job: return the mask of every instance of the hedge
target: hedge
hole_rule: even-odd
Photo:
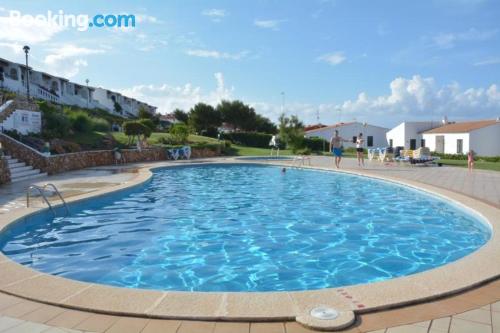
[[[316,152],[325,151],[325,152],[329,151],[329,142],[321,138],[314,137],[312,138],[304,138],[303,144],[305,148],[311,150],[309,151]]]
[[[467,154],[451,154],[435,153],[434,151],[431,155],[440,157],[441,159],[460,160],[467,160],[468,158]],[[500,156],[474,156],[474,160],[480,160],[488,162],[500,162]]]
[[[235,132],[231,133],[223,133],[221,136],[222,139],[231,141],[232,143],[244,146],[262,148],[269,148],[269,142],[271,141],[272,135],[268,134],[252,132]]]

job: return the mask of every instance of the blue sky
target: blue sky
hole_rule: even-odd
[[[187,109],[197,102],[203,101],[214,105],[221,99],[240,99],[254,106],[257,112],[276,120],[280,112],[283,92],[285,97],[285,111],[289,114],[296,114],[307,123],[315,123],[318,114],[322,123],[357,120],[390,127],[403,120],[438,119],[447,114],[451,120],[495,118],[500,115],[500,2],[493,0],[361,1],[334,0],[272,1],[77,1],[0,1],[0,32],[0,57],[23,62],[22,45],[27,43],[31,46],[32,63],[35,68],[70,77],[73,81],[82,82],[89,78],[90,84],[118,90],[158,106],[161,112],[170,112],[176,107]],[[118,29],[106,28],[81,31],[71,28],[34,26],[18,27],[8,16],[11,9],[32,15],[62,10],[68,14],[134,14],[137,18],[136,28]]]

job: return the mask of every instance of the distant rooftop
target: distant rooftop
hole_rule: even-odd
[[[465,133],[485,127],[490,126],[497,123],[500,123],[496,120],[481,120],[479,121],[472,121],[456,123],[447,124],[443,126],[432,129],[424,132],[424,134],[443,133]]]
[[[329,128],[336,128],[348,125],[354,124],[355,122],[341,122],[336,124],[328,126],[324,126],[309,130],[306,131],[309,132],[314,132],[320,130],[326,129]]]

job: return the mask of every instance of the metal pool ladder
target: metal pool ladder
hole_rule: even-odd
[[[66,202],[59,191],[55,185],[51,183],[48,183],[42,186],[32,185],[30,185],[26,193],[27,207],[31,206],[30,205],[30,201],[31,193],[33,189],[37,190],[40,195],[48,206],[55,217],[56,213],[53,207],[45,194],[45,190],[49,187],[52,188],[62,202],[64,207],[66,211],[66,215],[69,215],[69,209]]]

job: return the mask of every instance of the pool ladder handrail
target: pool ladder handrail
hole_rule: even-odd
[[[27,206],[29,209],[30,203],[31,190],[36,189],[39,193],[50,209],[54,216],[56,216],[55,210],[49,201],[46,195],[45,196],[45,191],[47,187],[51,187],[57,195],[61,201],[66,210],[66,214],[69,215],[69,209],[66,202],[57,188],[54,184],[50,183],[46,183],[45,185],[41,186],[34,185],[30,185],[27,191],[26,197],[27,201]]]

